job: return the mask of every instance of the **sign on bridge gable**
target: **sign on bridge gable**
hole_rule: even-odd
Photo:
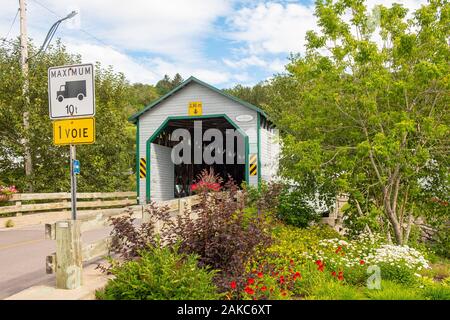
[[[73,118],[80,117],[93,117],[95,114],[95,101],[94,78],[94,68],[93,64],[81,64],[77,65],[53,67],[48,69],[48,79],[49,113],[51,119]]]

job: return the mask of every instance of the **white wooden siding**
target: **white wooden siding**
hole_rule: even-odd
[[[273,130],[268,130],[262,127],[260,131],[261,147],[261,176],[264,181],[269,181],[277,177],[278,170],[279,164],[279,154],[280,150],[279,139],[279,134],[277,129]]]
[[[214,91],[195,82],[191,82],[172,96],[168,98],[139,117],[139,143],[140,157],[146,157],[146,142],[151,136],[162,124],[169,116],[188,116],[188,106],[190,101],[201,101],[203,115],[212,115],[225,114],[248,135],[250,144],[257,144],[257,132],[256,128],[257,122],[257,112],[234,101]],[[146,183],[145,179],[140,179],[140,201],[144,204],[146,197]],[[254,120],[247,122],[237,122],[236,117],[240,115],[251,115]],[[256,184],[258,179],[251,179],[250,184]],[[152,175],[152,172],[146,174]],[[150,193],[153,198],[153,192]]]
[[[171,148],[152,143],[151,146],[150,156],[151,160],[150,167],[150,192],[152,200],[161,201],[169,200],[174,198],[174,166],[171,160]]]

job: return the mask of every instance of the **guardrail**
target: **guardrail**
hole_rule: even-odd
[[[71,198],[70,193],[24,193],[22,194],[15,194],[0,206],[0,228],[4,228],[7,221],[12,221],[14,226],[20,226],[47,223],[70,218]],[[116,208],[122,208],[128,206],[135,205],[137,201],[135,192],[112,192],[108,193],[77,193],[77,211],[80,216],[96,212],[100,210]]]
[[[87,231],[109,226],[109,217],[116,217],[127,214],[126,209],[122,208],[120,212],[116,210],[107,210],[97,213],[86,215],[77,220],[65,220],[50,224],[45,225],[45,234],[46,238],[56,240],[56,252],[46,257],[46,269],[47,273],[56,273],[56,287],[62,289],[75,289],[82,285],[82,266],[84,262],[104,257],[109,254],[110,237],[103,238],[93,243],[87,244],[83,244],[82,239],[82,233]],[[169,212],[174,212],[176,215],[183,214],[184,210],[189,210],[195,205],[199,203],[199,196],[191,196],[189,197],[165,201],[158,204],[169,207]],[[144,209],[144,206],[138,205],[130,207],[133,213],[133,217],[142,219],[143,222],[147,222],[150,218]],[[158,233],[161,227],[156,220],[155,228]]]

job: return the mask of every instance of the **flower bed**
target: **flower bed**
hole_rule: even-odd
[[[12,186],[6,186],[0,185],[0,202],[4,201],[8,201],[11,198],[13,194],[17,193],[18,191],[14,185]]]

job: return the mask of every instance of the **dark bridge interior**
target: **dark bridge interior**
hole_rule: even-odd
[[[204,162],[197,164],[194,163],[194,144],[190,142],[191,150],[191,164],[182,163],[174,166],[175,187],[174,194],[175,197],[184,197],[191,194],[190,186],[196,181],[197,177],[203,169],[208,169],[212,167],[215,173],[220,175],[225,183],[230,175],[236,182],[239,186],[245,179],[245,164],[238,164],[238,157],[242,160],[239,162],[245,162],[245,149],[238,155],[238,143],[240,141],[245,148],[244,137],[239,132],[234,139],[234,159],[232,164],[226,164],[225,152],[227,152],[226,147],[227,144],[225,132],[228,129],[236,129],[225,118],[220,117],[216,118],[188,119],[175,120],[171,120],[157,138],[152,142],[154,143],[173,148],[179,141],[171,141],[171,137],[174,130],[180,128],[190,131],[191,140],[194,140],[194,121],[201,121],[202,127],[202,137],[206,130],[212,128],[219,129],[223,135],[223,164],[219,164],[215,163],[210,165]],[[212,141],[202,141],[202,152]]]

